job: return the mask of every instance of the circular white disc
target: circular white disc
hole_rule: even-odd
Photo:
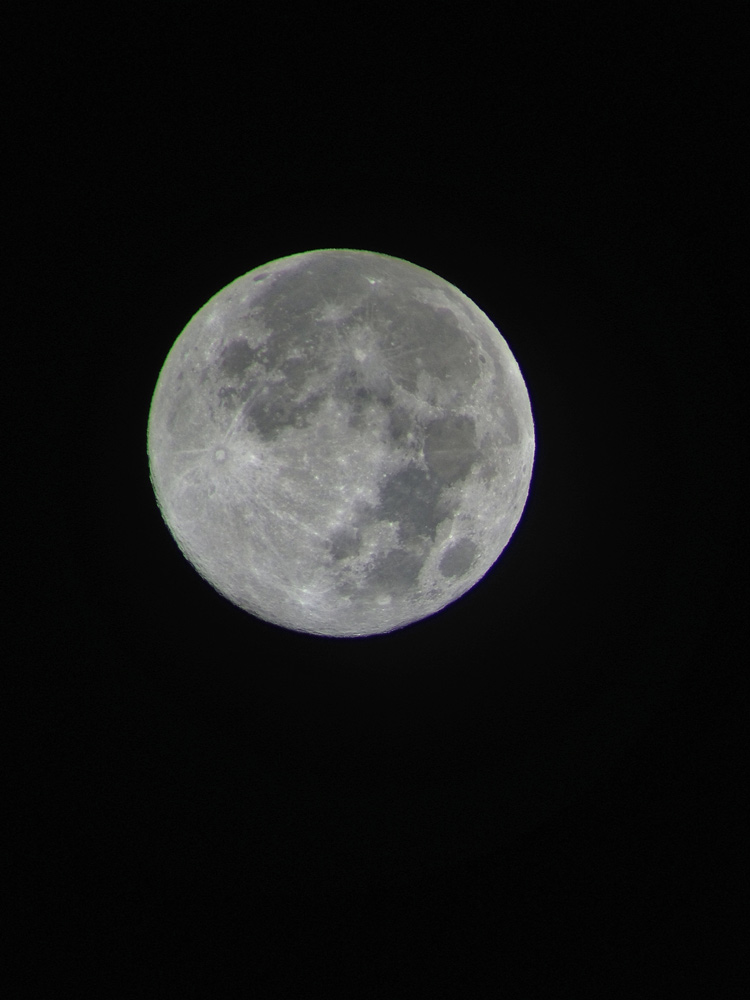
[[[293,630],[330,636],[359,636],[387,632],[433,614],[471,588],[497,560],[520,519],[530,484],[534,452],[534,429],[528,395],[520,370],[503,337],[483,312],[449,282],[407,261],[373,252],[330,249],[297,254],[257,268],[221,290],[193,317],[170,351],[157,382],[149,415],[148,450],[152,482],[163,517],[187,559],[220,593],[251,614]]]

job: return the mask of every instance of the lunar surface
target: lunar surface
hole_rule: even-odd
[[[186,558],[214,588],[239,607],[260,618],[295,631],[330,636],[362,636],[388,632],[427,617],[461,596],[486,574],[508,542],[522,514],[529,488],[534,454],[534,430],[529,399],[519,367],[500,332],[473,302],[443,278],[404,260],[373,252],[329,249],[298,254],[268,263],[230,283],[197,312],[170,350],[155,388],[148,423],[148,451],[152,483],[163,517]]]

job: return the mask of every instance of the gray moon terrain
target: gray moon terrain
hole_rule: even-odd
[[[300,632],[348,638],[389,632],[433,614],[472,588],[497,560],[519,522],[528,493],[534,456],[534,429],[529,398],[519,367],[501,333],[475,304],[445,279],[404,260],[371,251],[327,249],[296,254],[261,266],[229,284],[198,311],[175,342],[159,375],[148,418],[148,452],[152,482],[162,515],[185,557],[220,594],[258,618]]]

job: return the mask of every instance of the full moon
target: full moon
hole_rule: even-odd
[[[528,494],[534,456],[534,428],[528,394],[518,365],[502,335],[478,306],[452,284],[422,267],[382,253],[345,249],[326,249],[296,254],[266,264],[229,283],[195,314],[170,350],[155,387],[148,420],[148,455],[152,483],[163,518],[187,560],[220,594],[254,616],[294,631],[333,637],[357,637],[390,632],[436,613],[472,588],[496,562],[519,522]]]

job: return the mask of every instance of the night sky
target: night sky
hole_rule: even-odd
[[[19,13],[8,126],[16,181],[9,188],[11,298],[19,310],[3,340],[10,395],[10,605],[6,663],[23,740],[11,768],[14,893],[30,995],[51,995],[48,976],[86,998],[117,982],[123,995],[210,996],[396,995],[469,997],[670,992],[700,981],[722,998],[739,995],[741,733],[748,707],[741,677],[739,485],[739,254],[735,250],[738,49],[730,21],[584,9],[410,19],[397,9],[337,15],[291,9],[242,23],[220,8],[194,16],[105,8],[96,17]],[[414,261],[462,289],[505,336],[526,380],[536,427],[536,462],[525,514],[502,558],[475,589],[437,615],[389,635],[350,641],[303,636],[253,619],[224,600],[185,561],[160,517],[148,477],[146,426],[152,390],[167,352],[189,319],[220,287],[279,256],[329,246],[373,250]]]

